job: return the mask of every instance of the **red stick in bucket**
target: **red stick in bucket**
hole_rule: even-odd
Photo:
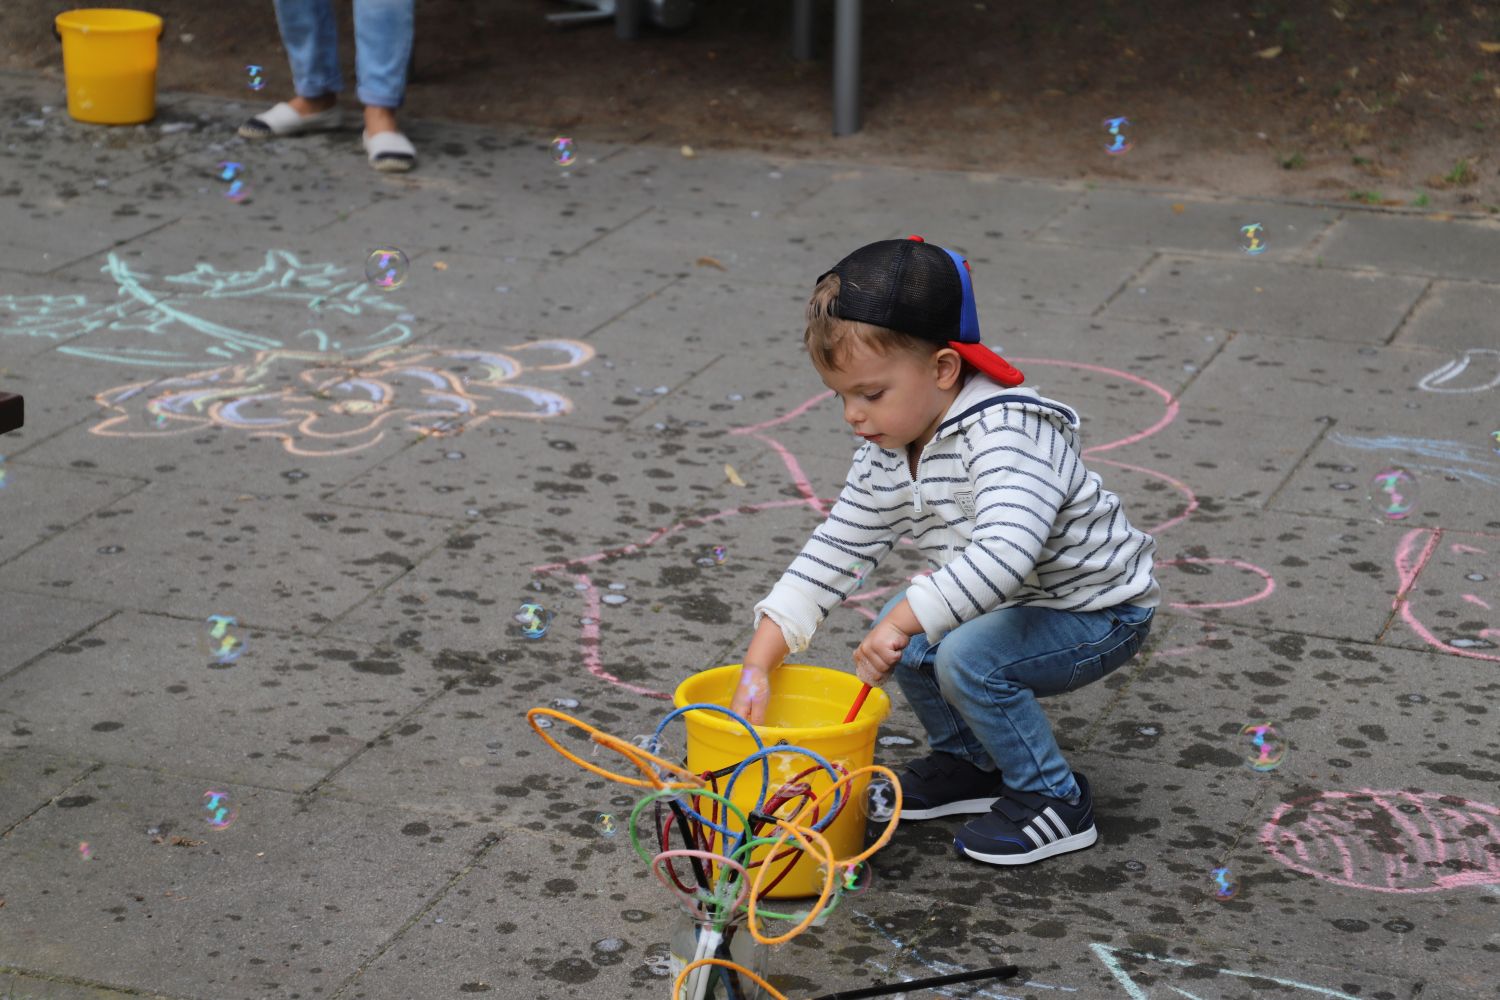
[[[861,709],[871,691],[871,686],[863,683],[860,691],[843,721],[846,724],[854,721]]]

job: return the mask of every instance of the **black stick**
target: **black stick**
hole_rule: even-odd
[[[813,1000],[853,1000],[932,988],[957,983],[985,979],[1007,980],[1015,976],[1020,972],[1017,966],[1009,965],[903,982],[876,985],[869,987],[823,995]]]

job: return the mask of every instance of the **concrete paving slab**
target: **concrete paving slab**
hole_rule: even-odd
[[[0,368],[48,353],[82,335],[141,315],[147,306],[137,300],[118,296],[116,286],[100,276],[93,275],[77,280],[57,275],[40,276],[7,271],[4,277],[5,292],[0,297]]]
[[[7,592],[0,599],[0,634],[15,637],[0,647],[0,678],[20,668],[54,646],[81,635],[110,615],[110,609],[105,605],[59,600],[51,595],[41,596]],[[22,738],[12,734],[0,732],[0,743]],[[9,518],[9,508],[0,505],[0,514]]]
[[[18,735],[9,731],[0,736],[4,742],[0,751],[0,789],[5,793],[0,799],[0,836],[7,834],[35,812],[42,809],[77,783],[85,779],[99,764],[76,757],[33,752],[26,735]]]
[[[20,974],[69,976],[125,990],[190,996],[265,997],[319,987],[330,993],[371,957],[473,858],[482,834],[432,819],[325,799],[308,808],[286,793],[107,766],[0,841],[7,869],[15,872],[0,917],[0,963]],[[229,827],[215,830],[206,821],[204,789],[222,791],[237,815]],[[300,891],[294,896],[263,896],[257,888],[271,871],[297,870]],[[401,865],[404,885],[393,888],[387,876],[390,864]],[[16,867],[15,859],[39,851],[44,859]],[[82,920],[91,928],[85,939],[73,932]],[[88,861],[80,853],[80,842],[90,845]]]
[[[445,542],[445,527],[407,515],[335,509],[319,503],[241,501],[231,495],[155,483],[94,513],[90,519],[45,546],[7,562],[8,588],[44,595],[61,589],[74,599],[102,601],[117,607],[147,608],[195,620],[214,614],[232,614],[247,626],[269,626],[314,631],[359,601],[366,591],[407,573],[423,554]],[[298,611],[288,615],[282,603],[296,598]],[[247,573],[265,581],[248,587],[243,578]]]
[[[919,234],[938,244],[979,254],[1000,248],[1002,241],[1018,241],[1037,232],[1083,195],[1080,186],[1045,184],[979,172],[922,171],[841,164],[834,166],[827,185],[796,206],[795,213],[800,218],[823,219],[846,228],[851,240],[850,250],[881,235],[861,236],[865,233]]]
[[[1347,210],[1318,243],[1317,253],[1326,263],[1338,267],[1367,267],[1394,274],[1439,276],[1450,279],[1494,280],[1492,260],[1500,225],[1488,220],[1432,216],[1416,217],[1379,212]]]
[[[981,317],[981,332],[988,333],[984,320],[1013,307],[1096,316],[1124,285],[1128,285],[1152,256],[1146,249],[1126,253],[1116,249],[1063,246],[1034,241],[986,240],[983,244],[951,247],[965,254],[973,269],[975,285],[984,285],[983,294],[976,288]]]
[[[1482,671],[1487,663],[1500,663],[1500,589],[1495,556],[1500,550],[1500,533],[1447,531],[1414,528],[1393,537],[1393,560],[1410,583],[1389,627],[1380,640],[1384,644],[1424,650],[1436,650],[1466,658],[1466,666]]]
[[[1424,279],[1347,271],[1323,272],[1298,263],[1280,263],[1262,258],[1224,261],[1165,255],[1152,261],[1106,307],[1111,315],[1144,320],[1164,318],[1226,328],[1238,332],[1260,332],[1293,337],[1315,337],[1319,343],[1345,341],[1380,345],[1390,340],[1426,286]]]
[[[49,540],[56,539],[74,525],[140,490],[144,484],[142,480],[92,473],[86,470],[60,469],[30,464],[22,460],[7,459],[5,463],[5,488],[0,495],[0,563],[6,566],[4,585],[8,590],[29,588],[36,582],[10,565],[18,556]]]
[[[1422,346],[1448,350],[1460,356],[1470,349],[1488,347],[1493,350],[1496,344],[1494,317],[1500,309],[1500,284],[1475,282],[1431,281],[1428,290],[1398,334],[1395,343],[1402,345]]]
[[[1245,255],[1240,248],[1241,227],[1258,222],[1264,227],[1260,237],[1267,247],[1262,256],[1274,261],[1296,258],[1338,219],[1342,210],[1265,202],[1215,200],[1183,194],[1131,191],[1120,189],[1095,189],[1076,199],[1034,235],[1034,239],[1080,245],[1195,253],[1237,258]]]
[[[328,641],[274,633],[236,621],[227,632],[243,642],[243,654],[221,663],[212,657],[207,634],[214,627],[202,619],[182,619],[126,613],[112,618],[25,668],[0,679],[5,696],[0,721],[7,733],[26,732],[27,745],[42,752],[86,754],[92,759],[174,773],[291,790],[305,790],[372,744],[442,686],[441,680],[423,656],[341,640]],[[175,706],[170,716],[150,708],[160,698]],[[322,711],[338,707],[338,724],[328,725]]]
[[[711,209],[733,217],[754,219],[785,214],[800,215],[826,188],[838,165],[748,153],[693,149],[693,156],[684,156],[680,147],[608,144],[601,148],[591,142],[574,144],[577,158],[569,168],[553,166],[549,175],[528,161],[525,190],[544,197],[564,189],[587,196],[590,200],[639,202],[643,197],[664,208],[688,210]]]
[[[1156,560],[1157,574],[1163,590],[1163,605],[1173,610],[1214,621],[1348,638],[1360,642],[1373,642],[1385,627],[1400,581],[1389,561],[1389,530],[1371,519],[1312,516],[1230,507],[1222,511],[1202,511],[1160,533]],[[1333,596],[1334,601],[1309,600],[1309,594]]]

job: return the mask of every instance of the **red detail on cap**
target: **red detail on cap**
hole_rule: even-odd
[[[966,271],[972,274],[972,268],[969,261],[964,258],[963,263]]]
[[[1024,382],[1024,375],[1002,357],[980,343],[964,343],[957,341],[950,341],[948,346],[954,349],[967,361],[1002,385],[1008,387],[1018,386]]]
[[[925,243],[925,240],[923,236],[913,234],[907,237],[908,240],[917,242],[921,243]]]

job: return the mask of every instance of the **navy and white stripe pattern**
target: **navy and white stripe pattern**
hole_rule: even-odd
[[[1071,836],[1072,832],[1054,810],[1051,806],[1047,806],[1029,820],[1021,829],[1037,848],[1043,848],[1055,841]]]
[[[859,449],[839,499],[768,596],[756,606],[756,623],[767,614],[780,625],[792,653],[805,649],[821,621],[856,588],[861,570],[879,562],[902,536],[909,534],[933,566],[933,573],[914,578],[905,595],[932,643],[963,622],[1001,607],[1026,604],[1080,611],[1098,610],[1125,603],[1154,608],[1159,602],[1159,588],[1152,574],[1155,539],[1130,525],[1120,502],[1082,462],[1077,416],[1068,408],[1025,388],[1007,389],[982,374],[970,378],[920,457],[914,482],[905,455],[866,444]]]

